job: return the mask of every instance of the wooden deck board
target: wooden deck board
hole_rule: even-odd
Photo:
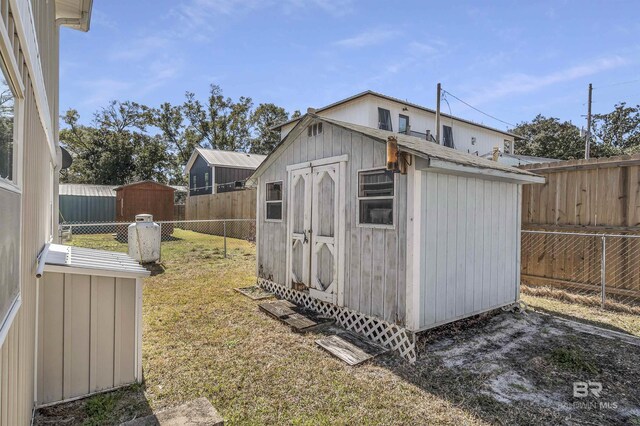
[[[350,365],[354,366],[371,359],[376,356],[388,351],[387,349],[365,338],[350,332],[345,331],[335,335],[332,335],[316,340],[316,344],[326,350],[333,355]]]

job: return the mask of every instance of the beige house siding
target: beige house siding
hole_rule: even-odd
[[[18,65],[19,77],[25,87],[22,115],[23,121],[18,120],[16,125],[21,125],[21,137],[17,141],[22,147],[22,157],[21,166],[17,172],[22,174],[21,217],[5,221],[4,226],[21,226],[21,306],[11,324],[0,351],[0,425],[26,425],[30,422],[34,399],[35,366],[37,283],[33,272],[37,255],[51,235],[54,225],[51,210],[53,181],[50,149],[41,116],[36,105],[36,93],[33,87],[30,73],[25,63],[23,41],[19,39],[17,33],[12,6],[19,5],[21,10],[25,10],[23,2],[2,0],[0,4],[1,23],[7,30],[14,57]],[[34,21],[37,27],[38,38],[47,44],[40,49],[40,61],[45,73],[44,79],[47,84],[49,117],[57,117],[58,88],[57,83],[58,53],[58,31],[55,24],[55,1],[34,1]],[[49,118],[49,127],[57,130],[57,120]],[[0,203],[7,199],[6,190],[0,190]]]
[[[140,350],[137,331],[140,320],[141,284],[136,279],[46,272],[41,281],[39,304],[39,332],[38,369],[41,373],[38,378],[38,405],[70,399],[132,383],[139,379],[139,360]]]

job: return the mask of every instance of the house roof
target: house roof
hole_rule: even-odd
[[[211,166],[217,166],[248,169],[256,169],[264,160],[268,156],[242,152],[208,149],[197,147],[187,163],[186,170],[189,170],[193,164],[197,155],[199,155]]]
[[[425,159],[436,160],[460,166],[464,166],[476,169],[492,170],[509,174],[515,178],[526,179],[539,178],[539,176],[521,169],[507,166],[491,160],[450,148],[415,137],[340,121],[313,114],[305,114],[296,126],[279,144],[250,178],[252,180],[263,172],[277,155],[277,153],[284,145],[288,145],[308,124],[314,121],[322,121],[345,129],[350,130],[379,141],[385,144],[389,136],[394,136],[397,140],[400,151],[409,153]]]
[[[357,94],[317,109],[315,113],[319,113],[368,95],[395,102],[431,113],[436,114],[435,110],[397,98],[393,97],[369,90]],[[516,138],[521,138],[521,136],[502,130],[482,124],[451,115],[447,114],[441,112],[441,117],[452,119],[472,125],[487,129],[493,131]],[[272,129],[277,130],[281,129],[285,125],[299,121],[302,117],[298,117],[272,127]]]
[[[60,25],[86,32],[89,30],[93,3],[93,0],[56,0],[56,22]]]
[[[98,197],[115,197],[116,195],[113,185],[102,185],[80,184],[59,184],[59,195],[77,196]]]
[[[116,252],[92,249],[56,244],[48,244],[45,248],[43,261],[45,262],[44,271],[55,272],[68,272],[85,273],[91,275],[95,275],[129,277],[133,278],[150,276],[150,272],[125,253]]]

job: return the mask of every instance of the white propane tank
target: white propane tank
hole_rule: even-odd
[[[135,223],[128,226],[128,252],[129,256],[142,263],[149,263],[159,261],[161,256],[161,226],[153,221],[153,216],[149,214],[140,214],[135,216]]]

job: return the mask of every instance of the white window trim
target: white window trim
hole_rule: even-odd
[[[14,96],[14,140],[13,175],[12,180],[0,178],[0,191],[5,190],[19,195],[21,205],[22,203],[23,173],[24,133],[24,87],[20,77],[18,66],[13,53],[4,23],[0,21],[0,60],[4,61],[7,74],[7,83],[11,86]],[[22,205],[19,218],[18,267],[17,275],[18,283],[18,292],[7,313],[0,323],[0,346],[2,345],[21,306],[22,300],[22,260],[23,234]]]
[[[397,196],[398,186],[397,173],[393,173],[393,179],[394,189],[392,197],[388,196],[362,197],[360,195],[359,180],[361,172],[374,171],[385,171],[386,167],[373,167],[371,168],[359,169],[356,176],[357,184],[355,218],[356,227],[362,228],[385,229],[390,229],[395,230],[396,228],[398,215],[397,214]],[[393,225],[376,224],[360,223],[360,201],[364,200],[389,199],[392,198],[392,206],[393,210],[392,215]]]
[[[276,180],[274,181],[269,181],[265,182],[264,186],[265,196],[265,207],[264,211],[265,213],[264,222],[279,223],[283,222],[284,218],[284,180]],[[280,183],[282,187],[281,192],[282,196],[281,200],[277,200],[267,201],[267,186],[272,183]],[[271,219],[267,218],[267,211],[268,211],[267,207],[269,203],[281,203],[281,219]]]

